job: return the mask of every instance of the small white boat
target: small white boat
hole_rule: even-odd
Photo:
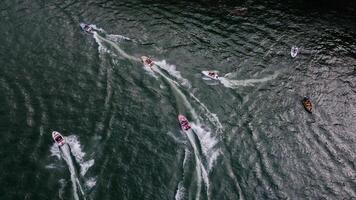
[[[80,23],[80,26],[83,31],[89,34],[94,34],[92,33],[96,30],[94,28],[89,25],[84,23]]]
[[[65,144],[65,140],[63,136],[58,132],[57,131],[53,131],[52,133],[52,137],[55,142],[56,142],[58,146],[63,146]]]
[[[214,80],[219,80],[219,76],[217,71],[202,71],[202,74],[207,77]]]
[[[147,67],[151,67],[155,64],[154,63],[151,58],[146,56],[142,56],[141,59],[142,63]]]
[[[291,52],[290,53],[292,58],[295,58],[299,52],[299,48],[295,46],[294,45],[291,49]]]

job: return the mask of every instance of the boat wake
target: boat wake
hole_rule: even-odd
[[[203,125],[195,123],[191,123],[192,129],[185,131],[181,131],[183,135],[186,135],[190,145],[192,148],[192,152],[194,156],[195,165],[196,183],[197,191],[187,191],[184,185],[184,179],[187,175],[183,174],[183,180],[179,182],[177,191],[175,197],[176,200],[180,199],[184,199],[188,192],[195,195],[195,199],[198,200],[200,199],[203,188],[203,184],[204,182],[207,199],[211,199],[210,195],[211,197],[209,174],[214,166],[215,162],[219,155],[221,155],[219,147],[217,146],[218,140],[208,131],[203,128]],[[183,169],[187,168],[186,164],[191,152],[187,146],[185,152],[185,156],[183,162]]]
[[[200,198],[202,183],[202,177],[207,187],[207,191],[209,191],[209,181],[208,174],[206,170],[200,157],[198,149],[194,138],[193,133],[191,130],[187,130],[189,131],[185,131],[185,133],[187,136],[191,145],[193,148],[195,159],[195,165],[197,177],[197,183],[196,200],[199,200]],[[207,193],[207,194],[209,198],[209,193]]]
[[[221,154],[223,156],[222,150],[218,147],[219,140],[215,137],[211,131],[207,130],[207,126],[200,123],[200,118],[182,91],[181,91],[178,83],[168,77],[158,69],[154,70],[163,77],[170,85],[172,89],[176,94],[177,102],[179,99],[183,100],[183,103],[190,112],[195,122],[191,123],[192,129],[185,132],[192,147],[193,147],[194,155],[196,163],[197,185],[198,190],[195,198],[199,200],[202,186],[202,179],[206,186],[207,196],[210,200],[210,187],[209,174],[216,162],[215,162]],[[229,162],[225,162],[228,172],[229,176],[233,179],[238,192],[241,199],[243,199],[242,192],[236,177],[233,171]],[[181,199],[185,196],[184,193],[186,190],[182,182],[181,181],[178,185],[176,196],[176,200]],[[209,118],[210,120],[215,122],[214,124],[222,130],[222,126],[217,117],[218,116],[214,116],[213,118]],[[202,149],[202,155],[200,155],[199,150],[197,146],[193,134],[195,133],[197,136],[199,141],[198,141]],[[190,93],[191,97],[201,104],[199,105],[204,106],[209,113],[209,110],[194,95]],[[185,157],[183,164],[183,168],[185,167],[185,163],[187,158]],[[214,121],[214,117],[218,120]],[[186,150],[186,156],[187,154],[187,148]],[[224,160],[226,161],[226,157]]]
[[[95,164],[93,159],[85,161],[84,158],[85,154],[82,150],[78,139],[76,135],[72,135],[65,138],[66,142],[63,146],[59,147],[55,144],[53,144],[50,150],[51,152],[51,156],[57,157],[59,159],[63,158],[67,165],[70,173],[71,183],[72,181],[73,196],[75,200],[79,200],[80,195],[84,199],[86,199],[84,191],[79,179],[75,165],[73,161],[72,157],[74,157],[75,161],[80,167],[80,177],[84,177],[89,168]],[[91,177],[88,181],[93,182],[97,182]],[[96,184],[90,184],[89,186],[93,187]],[[59,195],[64,192],[59,191]],[[88,183],[85,184],[88,185]]]
[[[94,32],[98,31],[102,33],[106,33],[107,32],[103,29],[98,27],[94,24],[89,24],[88,26],[92,28],[94,30],[96,31]]]
[[[133,61],[140,62],[140,59],[135,57],[128,54],[123,50],[114,42],[101,36],[96,32],[94,32],[93,36],[100,47],[104,49],[106,52],[111,53],[103,44],[103,42],[105,42],[111,45],[119,54],[125,58]]]
[[[104,33],[107,39],[111,40],[115,42],[119,42],[123,40],[125,40],[134,41],[131,38],[124,36],[116,34],[109,34],[103,29],[99,27],[94,24],[89,24],[88,26],[92,28],[93,30],[93,32],[97,32]]]
[[[265,77],[264,78],[256,79],[235,80],[232,80],[228,78],[229,74],[225,75],[225,77],[220,77],[219,79],[222,84],[226,87],[235,89],[241,86],[253,86],[258,83],[261,83],[269,81],[275,79],[280,74],[277,72],[273,74]]]
[[[201,111],[203,111],[205,117],[217,128],[217,132],[222,132],[223,128],[216,114],[213,113],[193,94],[191,84],[187,79],[183,78],[180,72],[176,68],[176,66],[168,64],[165,60],[160,61],[155,61],[155,66],[151,68],[147,68],[146,71],[156,79],[158,74],[165,79],[169,84],[176,97],[177,101],[183,103],[184,107],[189,111],[192,117],[192,129],[186,132],[188,140],[192,147],[195,161],[195,172],[197,176],[196,182],[197,186],[197,190],[195,193],[195,199],[199,199],[203,190],[202,185],[204,182],[207,199],[210,199],[210,186],[209,173],[213,168],[219,156],[223,154],[218,145],[219,141],[210,130],[207,130],[207,126],[200,123],[205,119],[199,116],[181,89],[184,88],[189,96],[198,104]],[[103,37],[96,33],[94,33],[94,37],[99,46],[99,52],[103,52],[126,58],[133,61],[141,62],[141,60],[126,53],[116,44],[117,40],[115,38]],[[184,199],[188,188],[185,187],[184,180],[184,173],[183,175],[183,180],[179,182],[175,198],[177,199]],[[190,154],[189,149],[185,149],[185,157],[183,163],[183,168],[186,168],[186,163]],[[106,44],[111,46],[112,48],[116,49],[115,53],[105,47]]]
[[[188,91],[189,95],[200,105],[201,109],[205,111],[207,118],[217,127],[218,131],[222,131],[223,127],[218,118],[216,114],[211,112],[191,91],[191,85],[189,81],[181,76],[181,73],[177,70],[175,65],[170,65],[164,60],[160,61],[155,61],[155,66],[156,66],[165,71],[171,76],[175,78],[178,82],[174,81],[166,76],[158,69],[154,67],[152,69],[147,67],[143,67],[147,72],[149,74],[155,78],[157,78],[156,74],[153,72],[157,72],[172,84],[176,85],[177,87],[181,86],[185,87]],[[99,52],[103,52],[108,53],[112,55],[113,53],[104,46],[103,41],[106,42],[116,49],[119,54],[124,57],[130,60],[140,62],[142,61],[140,59],[130,55],[125,52],[116,44],[112,41],[101,36],[94,31],[94,37],[96,41],[99,46]],[[184,95],[178,88],[174,89],[182,96]],[[193,116],[198,120],[196,113],[194,111]],[[121,38],[127,38],[123,36],[117,35],[115,36]]]
[[[208,158],[206,165],[209,172],[211,170],[215,163],[215,162],[220,154],[221,156],[221,152],[218,146],[218,141],[213,135],[207,128],[202,128],[205,127],[201,124],[197,124],[193,122],[192,124],[191,122],[191,127],[195,134],[198,136],[204,157]]]
[[[178,187],[177,191],[175,195],[175,200],[184,200],[185,198],[186,189],[183,184],[183,182],[180,182],[178,185]]]
[[[173,65],[168,64],[164,59],[163,61],[159,61],[155,64],[160,68],[166,71],[169,75],[173,77],[179,81],[179,83],[173,80],[166,76],[159,70],[157,72],[168,81],[172,84],[176,85],[177,87],[182,86],[184,86],[187,90],[189,96],[195,100],[195,102],[199,104],[201,110],[204,110],[206,117],[210,120],[208,121],[212,122],[217,129],[218,132],[222,132],[223,128],[223,127],[217,115],[209,110],[206,105],[201,102],[193,93],[191,90],[191,86],[190,82],[186,79],[182,77],[180,72],[175,69],[177,68]],[[199,120],[196,114],[195,115],[195,120]],[[179,91],[182,95],[186,98],[183,93]],[[177,92],[180,89],[176,88]]]
[[[166,76],[158,69],[154,67],[151,69],[144,67],[145,70],[151,75],[156,78],[157,77],[153,71],[157,72],[172,84],[176,85],[177,87],[181,86],[185,87],[188,91],[189,95],[199,104],[201,109],[205,111],[206,116],[214,125],[218,130],[220,132],[224,129],[221,123],[216,114],[211,112],[191,91],[191,86],[190,82],[186,79],[182,77],[181,73],[177,70],[175,65],[168,64],[165,60],[160,61],[155,61],[155,65],[167,72],[171,76],[175,78],[178,82],[174,81]],[[107,49],[103,43],[103,41],[106,42],[116,49],[119,54],[124,57],[133,61],[141,62],[139,58],[129,55],[125,52],[116,44],[112,41],[104,38],[95,32],[94,33],[94,37],[99,46],[99,52],[105,52],[111,54],[113,53]],[[182,96],[184,95],[178,88],[174,89]],[[193,116],[198,120],[195,111]],[[127,38],[123,36],[117,35],[115,36],[122,38],[122,37]]]
[[[189,81],[181,76],[181,73],[177,70],[175,65],[168,64],[165,59],[160,61],[156,61],[155,64],[160,68],[164,70],[177,80],[180,84],[181,85],[186,88],[190,89],[191,87],[191,85]]]
[[[66,180],[65,179],[61,179],[59,180],[60,188],[58,194],[59,198],[63,200],[64,198],[63,199],[64,189],[66,185]]]
[[[197,124],[192,123],[192,129],[195,131],[190,130],[185,132],[191,145],[193,148],[195,159],[195,166],[197,177],[197,184],[196,199],[200,199],[200,196],[202,188],[202,179],[204,182],[206,187],[207,195],[208,199],[210,199],[210,191],[209,170],[211,170],[213,166],[214,162],[218,156],[220,151],[217,147],[218,140],[210,133],[206,133],[206,132],[202,127],[204,126],[200,124],[200,119],[196,112],[190,103],[187,98],[177,85],[178,83],[168,77],[158,69],[154,70],[167,80],[172,89],[176,94],[177,101],[181,100],[185,106],[189,111],[193,117]],[[194,137],[194,131],[198,135],[199,142],[203,149],[203,151],[205,160],[208,160],[208,171],[202,159],[203,155],[200,155],[199,150],[196,144],[197,144]],[[184,194],[181,194],[184,190],[182,185],[177,191],[176,197],[180,197]]]

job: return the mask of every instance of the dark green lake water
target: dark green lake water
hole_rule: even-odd
[[[6,0],[0,2],[0,186],[0,199],[52,200],[57,199],[129,199],[133,200],[150,199],[213,199],[356,199],[356,31],[355,8],[346,8],[342,11],[310,5],[281,3],[276,1],[216,2],[191,2],[171,3],[155,1],[39,1],[18,1]],[[65,135],[67,144],[59,149],[50,136],[53,129]],[[192,126],[191,130],[182,132],[176,118],[179,113],[186,115]],[[219,70],[221,77],[219,81],[205,80],[201,75],[201,70]],[[139,58],[144,55],[152,56],[157,64],[152,71],[141,64]],[[314,106],[312,114],[307,113],[300,102],[304,95],[310,96]],[[98,28],[93,35],[84,33],[78,25],[83,21]],[[234,6],[244,6],[249,10],[242,16],[233,16]],[[298,46],[301,50],[295,59],[290,57],[291,46]]]

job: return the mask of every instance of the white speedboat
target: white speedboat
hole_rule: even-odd
[[[63,136],[58,132],[57,131],[53,131],[52,133],[52,137],[55,142],[56,142],[58,146],[63,146],[65,144],[65,140]]]
[[[299,51],[299,48],[295,46],[294,45],[291,49],[291,52],[290,53],[292,58],[295,58],[297,55]]]
[[[202,74],[207,77],[214,80],[219,80],[219,76],[217,71],[202,71]]]
[[[92,33],[96,30],[94,28],[89,25],[84,23],[80,23],[80,26],[83,31],[89,34],[94,34]]]

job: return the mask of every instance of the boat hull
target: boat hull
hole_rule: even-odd
[[[217,71],[202,71],[201,73],[205,76],[213,80],[219,80],[219,75],[218,77]],[[209,73],[214,73],[214,75],[210,75]]]
[[[58,146],[63,146],[65,144],[65,140],[63,136],[58,132],[57,131],[53,131],[52,133],[52,137],[55,142]]]
[[[186,131],[190,129],[191,127],[191,126],[188,121],[186,117],[183,115],[179,114],[178,116],[178,120],[180,124],[182,129]]]

